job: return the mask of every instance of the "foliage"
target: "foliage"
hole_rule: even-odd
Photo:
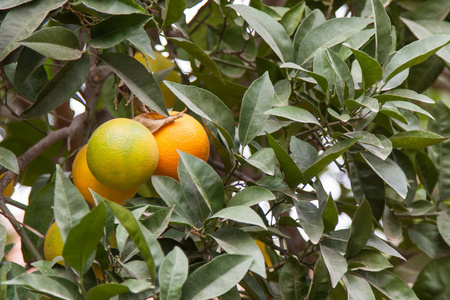
[[[450,285],[450,164],[450,101],[440,86],[447,84],[450,61],[449,0],[410,1],[390,0],[343,1],[286,0],[271,6],[260,0],[251,0],[249,6],[226,0],[209,0],[187,21],[184,9],[199,4],[200,0],[68,0],[5,0],[0,3],[0,30],[1,120],[5,137],[0,146],[0,164],[7,173],[0,181],[0,190],[17,177],[19,182],[32,187],[28,207],[2,195],[0,210],[13,224],[21,238],[25,267],[3,259],[0,270],[2,299],[39,299],[43,295],[57,299],[142,299],[150,297],[165,299],[345,299],[447,299]],[[211,156],[208,163],[181,152],[177,180],[154,175],[124,207],[93,194],[96,205],[91,211],[69,177],[74,153],[85,144],[95,128],[112,117],[132,117],[147,108],[168,115],[159,84],[163,82],[179,98],[174,108],[180,112],[185,108],[206,127],[211,143]],[[182,75],[182,84],[163,80],[173,69],[151,73],[133,57],[138,50],[153,58],[155,49],[177,58],[175,67]],[[54,219],[63,233],[65,266],[42,260],[43,236]],[[334,170],[342,191],[339,196],[329,192],[329,170]],[[5,203],[25,209],[24,225],[17,222]],[[12,246],[6,243],[6,231],[0,226],[0,258],[4,258]],[[81,102],[86,111],[74,118],[68,100]],[[350,228],[337,227],[339,216],[348,215],[352,220]],[[334,17],[339,8],[346,10],[347,18]],[[115,236],[117,244],[111,243],[110,236]]]

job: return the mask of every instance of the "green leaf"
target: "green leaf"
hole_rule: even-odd
[[[238,130],[240,143],[244,147],[256,137],[263,127],[268,117],[266,111],[270,109],[274,100],[274,89],[269,77],[268,72],[265,72],[262,76],[254,81],[249,87],[242,100]]]
[[[278,141],[273,138],[270,134],[266,133],[268,140],[270,145],[274,151],[277,158],[280,163],[282,169],[287,183],[290,187],[294,187],[298,185],[303,179],[303,175],[299,168],[291,157],[285,149],[280,145]]]
[[[290,68],[302,71],[312,77],[319,85],[324,93],[328,93],[328,82],[327,78],[326,78],[320,74],[314,72],[308,71],[310,70],[305,69],[298,65],[293,63],[285,63],[280,66],[280,68]],[[301,79],[304,77],[296,77]],[[313,66],[317,68],[316,64]]]
[[[56,165],[55,185],[54,196],[54,212],[55,220],[61,232],[62,239],[65,242],[69,232],[74,226],[78,224],[83,217],[89,213],[88,205],[78,190],[66,176],[59,165]]]
[[[248,255],[254,258],[251,265],[250,270],[266,279],[266,274],[265,263],[263,255],[261,251],[256,243],[252,237],[247,233],[237,228],[229,227],[225,227],[215,232],[211,235],[214,239],[227,253],[231,254],[235,254]]]
[[[414,224],[408,227],[408,234],[412,242],[421,250],[426,253],[429,257],[433,258],[437,258],[445,256],[450,254],[450,246],[446,244],[439,232],[437,226],[429,223],[423,223]]]
[[[2,285],[16,285],[20,286],[25,287],[34,291],[38,291],[43,294],[54,297],[58,299],[77,300],[81,300],[85,298],[79,293],[78,289],[78,285],[67,279],[59,277],[53,277],[34,274],[24,273],[10,280],[4,281],[3,280]]]
[[[224,206],[224,187],[221,179],[211,166],[201,159],[178,150],[179,156],[178,173],[183,193],[188,201],[195,202],[190,205],[198,205],[199,210],[202,221],[206,219],[210,214],[218,211]]]
[[[91,46],[95,48],[108,48],[113,47],[132,35],[134,33],[144,26],[152,17],[148,15],[138,14],[132,14],[128,15],[113,15],[90,27],[91,35]]]
[[[289,144],[289,149],[291,152],[291,156],[295,163],[300,169],[302,171],[304,171],[313,165],[319,159],[319,155],[316,149],[308,143],[299,139],[294,136],[293,135]]]
[[[317,50],[322,47],[325,48],[339,44],[343,42],[350,37],[359,32],[372,22],[371,20],[364,18],[355,17],[351,18],[337,18],[331,19],[311,29],[304,37],[299,45],[295,50],[297,54],[296,64],[302,65],[314,57]]]
[[[275,175],[276,161],[276,157],[275,153],[272,148],[264,148],[260,150],[259,150],[250,157],[251,158],[246,159],[247,163],[259,169],[268,175],[272,176]]]
[[[335,228],[338,222],[338,210],[334,200],[333,199],[330,194],[327,199],[325,206],[322,212],[322,217],[324,225],[324,232],[334,231]]]
[[[347,261],[337,250],[321,245],[320,248],[321,254],[323,258],[325,264],[328,270],[332,284],[332,287],[335,288],[344,274],[347,272]]]
[[[391,187],[404,199],[406,198],[408,185],[406,176],[402,169],[392,160],[388,158],[384,161],[378,157],[373,155],[369,153],[361,153],[362,156],[367,163],[380,178],[381,178]]]
[[[232,220],[237,222],[255,225],[263,228],[267,229],[260,216],[252,209],[247,206],[231,206],[233,207],[228,207],[221,210],[215,214],[211,217],[207,219],[207,221],[212,220],[218,218],[225,220]]]
[[[33,1],[31,0],[4,0],[0,5],[0,10],[4,10],[19,6],[25,3]]]
[[[400,132],[394,135],[389,138],[394,146],[392,147],[407,149],[420,149],[429,146],[433,145],[438,144],[448,139],[447,137],[442,137],[441,135],[428,131],[411,130],[411,131]]]
[[[129,210],[115,203],[105,200],[105,202],[112,211],[119,221],[120,223],[126,230],[140,252],[149,270],[151,278],[154,279],[156,278],[156,269],[155,260],[149,244],[148,239],[143,233],[136,219]],[[155,239],[155,243],[157,243]]]
[[[450,257],[441,258],[429,261],[421,271],[417,278],[416,282],[414,284],[413,289],[414,291],[420,299],[444,299],[448,297],[448,288],[450,284]]]
[[[417,174],[420,180],[425,188],[429,194],[432,194],[435,187],[437,183],[439,175],[437,170],[433,162],[428,155],[421,151],[418,151],[415,157],[417,165]]]
[[[228,254],[224,255],[220,255],[196,270],[188,277],[183,287],[182,300],[193,300],[210,299],[221,295],[227,292],[241,280],[247,272],[252,262],[253,258],[247,255]]]
[[[122,79],[133,94],[139,98],[139,100],[152,109],[165,116],[168,116],[166,107],[163,99],[161,90],[158,84],[152,75],[146,68],[146,67],[130,56],[119,53],[103,53],[98,57],[113,70],[112,71]]]
[[[385,103],[385,105],[390,104],[391,104],[398,108],[409,110],[413,112],[416,112],[426,116],[432,119],[434,119],[434,118],[429,112],[417,105],[406,101],[389,101]]]
[[[293,50],[290,38],[283,26],[274,19],[265,13],[252,7],[243,5],[228,5],[233,9],[244,18],[244,19],[264,40],[277,55],[282,62],[287,62],[292,61],[293,55]]]
[[[351,226],[350,231],[350,238],[349,236],[346,252],[346,258],[348,259],[353,257],[359,253],[366,244],[371,234],[372,228],[372,212],[369,203],[366,199],[363,199],[355,213]]]
[[[166,230],[169,223],[171,219],[175,206],[170,206],[172,207],[165,208],[152,213],[152,214],[143,221],[142,222],[143,225],[152,233],[155,238],[157,238]]]
[[[362,72],[364,87],[366,90],[376,83],[381,79],[383,72],[381,67],[379,63],[374,59],[364,52],[357,50],[358,49],[349,48],[357,60],[360,66]],[[374,1],[380,1],[378,0],[371,0]]]
[[[409,101],[418,101],[424,103],[430,103],[434,105],[435,101],[427,96],[422,94],[418,94],[418,93],[412,90],[400,89],[394,89],[396,90],[391,90],[383,94],[374,95],[372,96],[381,102],[392,101],[400,100]]]
[[[295,34],[293,43],[294,51],[294,61],[298,61],[297,59],[298,53],[297,49],[298,49],[302,41],[308,32],[319,25],[326,22],[326,19],[323,13],[318,9],[315,9],[307,15],[298,27],[298,28]]]
[[[351,274],[347,274],[343,276],[343,278],[344,282],[347,289],[348,296],[348,300],[362,300],[360,299],[369,300],[375,300],[375,297],[367,281],[357,276]]]
[[[21,52],[18,60],[16,70],[14,76],[14,86],[17,92],[21,90],[27,80],[32,77],[33,73],[43,64],[46,59],[47,58],[31,49],[25,47]]]
[[[401,242],[403,238],[402,233],[402,224],[388,206],[385,206],[382,218],[383,224],[383,230],[386,236],[390,241],[397,242]]]
[[[279,287],[282,299],[287,300],[291,300],[304,299],[308,292],[309,285],[306,278],[307,276],[307,269],[300,264],[298,260],[294,257],[290,256],[282,268],[280,274],[279,283]]]
[[[155,56],[154,52],[152,48],[150,39],[147,33],[144,28],[140,28],[134,33],[126,39],[134,46],[134,47],[140,51],[153,59],[156,59]]]
[[[49,12],[62,6],[68,0],[35,0],[20,6],[9,11],[2,21],[2,25],[0,28],[0,62],[10,53],[20,46],[19,41],[20,41],[28,37],[39,27],[46,17]]]
[[[450,210],[446,210],[446,211],[440,213],[438,217],[437,218],[437,225],[439,232],[446,243],[450,246]]]
[[[82,86],[85,82],[89,72],[89,54],[84,54],[80,59],[67,62],[39,92],[34,103],[22,114],[28,119],[37,117],[49,112],[63,104],[76,94],[76,93]]]
[[[180,47],[199,61],[208,69],[219,79],[224,83],[221,73],[219,69],[215,63],[208,54],[206,54],[202,48],[196,44],[190,41],[183,38],[172,37],[167,39],[177,46]],[[180,1],[178,0],[170,0],[173,1]]]
[[[314,164],[304,171],[304,177],[305,181],[307,181],[318,174],[320,172],[328,165],[339,157],[344,153],[360,139],[360,137],[356,138],[345,140],[341,141],[327,149],[320,156],[318,160]]]
[[[177,22],[183,15],[183,14],[185,7],[185,0],[167,0],[165,3],[165,11],[164,18],[163,27],[169,26],[173,23]]]
[[[289,37],[290,36],[294,33],[298,26],[305,10],[305,2],[300,2],[290,8],[283,16],[280,22],[286,30],[286,31]]]
[[[324,226],[321,214],[317,207],[308,201],[294,201],[299,219],[299,222],[305,232],[308,236],[310,240],[313,244],[317,244],[322,236],[324,230]]]
[[[151,283],[143,281],[133,280],[135,279],[130,279],[125,281],[120,284],[116,283],[111,283],[101,284],[94,287],[89,290],[86,295],[88,300],[108,300],[114,296],[130,292],[135,293],[139,293],[152,288]]]
[[[132,0],[117,0],[113,1],[93,0],[80,0],[84,5],[95,10],[108,14],[117,15],[127,14],[140,13],[145,13],[145,10],[134,1]]]
[[[349,269],[355,270],[359,269],[364,271],[377,272],[389,268],[394,267],[390,263],[385,257],[384,255],[377,251],[364,249],[355,256],[349,260]]]
[[[3,259],[6,253],[5,252],[5,248],[7,240],[7,233],[6,229],[4,225],[0,224],[0,260],[4,260]]]
[[[181,298],[183,285],[186,280],[188,276],[188,269],[189,263],[187,258],[183,251],[179,247],[175,247],[164,259],[161,265],[159,270],[159,274],[160,296],[162,300],[170,299],[177,300]]]
[[[330,49],[325,49],[325,52],[328,57],[330,63],[336,75],[335,89],[342,104],[343,104],[345,100],[354,98],[355,91],[353,79],[352,75],[347,65],[335,52]]]
[[[155,175],[150,178],[154,187],[157,192],[168,206],[174,206],[174,212],[184,219],[186,224],[190,225],[194,227],[199,223],[201,223],[200,215],[198,210],[198,206],[194,205],[191,206],[191,202],[187,200],[184,196],[180,183],[174,179],[164,176],[159,176]]]
[[[226,105],[216,96],[207,90],[190,85],[184,85],[168,81],[164,81],[167,87],[190,109],[199,116],[208,120],[218,127],[220,131],[225,137],[229,146],[232,147],[234,142],[235,128],[233,115]]]
[[[385,62],[392,50],[395,50],[395,44],[394,39],[391,32],[391,24],[390,19],[384,7],[382,2],[379,0],[372,0],[372,9],[374,18],[375,32],[376,55],[375,56],[376,60],[382,64]]]
[[[22,40],[20,44],[30,48],[44,56],[52,58],[56,60],[77,60],[82,56],[82,52],[79,48],[79,42],[77,37],[72,31],[60,26],[54,26],[45,28],[38,31],[26,39]]]
[[[258,204],[262,201],[269,201],[277,199],[274,194],[268,190],[261,187],[254,186],[250,186],[245,188],[234,195],[227,204],[227,206],[237,206],[241,205],[250,206]]]
[[[388,244],[376,236],[377,235],[372,234],[367,242],[367,246],[374,248],[384,253],[392,256],[397,257],[405,261],[407,260],[397,251]]]
[[[450,42],[450,35],[436,35],[421,40],[415,41],[400,49],[397,53],[393,55],[391,59],[384,69],[383,79],[386,84],[389,80],[402,71],[414,65],[416,65],[426,60],[427,58],[435,53]]]
[[[16,156],[13,152],[3,147],[0,147],[0,166],[12,171],[17,174],[19,174],[19,168]]]
[[[280,107],[277,107],[269,110],[264,113],[267,115],[274,115],[280,117],[285,118],[301,123],[306,123],[315,124],[321,126],[321,125],[315,116],[308,111],[304,109],[298,107],[292,106],[284,106]]]
[[[81,219],[79,223],[70,230],[64,245],[63,253],[64,261],[78,271],[79,274],[84,274],[89,269],[92,262],[90,260],[103,234],[106,215],[106,209],[105,205],[101,203],[101,204],[93,209]]]
[[[306,300],[314,300],[327,299],[329,296],[329,292],[331,288],[331,284],[330,277],[325,264],[322,256],[320,256],[316,263],[314,267],[313,277],[308,293]]]
[[[390,272],[384,270],[379,272],[375,272],[357,271],[356,273],[362,277],[374,287],[390,299],[395,300],[402,300],[406,299],[411,300],[419,300],[414,292],[411,287],[396,275]]]

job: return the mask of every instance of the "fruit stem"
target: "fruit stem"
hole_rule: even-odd
[[[182,115],[187,111],[186,107],[183,111],[177,114],[166,117],[156,112],[144,113],[140,114],[133,118],[133,120],[138,122],[142,124],[153,133],[160,129],[162,127],[173,122],[177,119],[178,119],[184,116]]]

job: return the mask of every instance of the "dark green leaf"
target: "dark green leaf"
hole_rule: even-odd
[[[90,27],[91,35],[91,46],[97,48],[108,48],[113,47],[132,35],[134,33],[145,25],[152,17],[148,15],[138,14],[132,14],[128,15],[113,15]]]
[[[346,274],[343,278],[348,294],[348,300],[362,300],[360,299],[369,300],[375,300],[375,297],[367,281],[357,276],[350,274]]]
[[[6,253],[5,252],[5,248],[7,240],[7,232],[5,227],[3,226],[5,225],[0,224],[0,260],[4,260],[3,259]]]
[[[437,52],[440,49],[450,42],[450,35],[436,35],[420,40],[411,43],[401,49],[395,54],[394,54],[389,62],[384,69],[383,79],[386,84],[389,80],[402,71],[414,65],[416,65],[426,60],[430,56]]]
[[[234,118],[231,112],[225,104],[220,99],[210,92],[206,90],[190,85],[184,85],[172,82],[164,81],[164,82],[169,88],[188,108],[201,117],[210,121],[218,127],[222,134],[224,134],[229,146],[232,147],[235,134]]]
[[[252,262],[253,258],[249,256],[233,254],[227,254],[225,255],[220,255],[196,270],[188,277],[183,287],[183,293],[181,299],[185,300],[198,299],[196,300],[215,298],[227,292],[241,280],[247,272]]]
[[[391,33],[391,24],[390,19],[384,7],[382,2],[379,0],[372,0],[372,9],[374,18],[375,32],[376,55],[375,57],[377,61],[381,64],[385,62],[392,50],[395,50],[395,43]]]
[[[374,248],[389,255],[400,258],[401,259],[406,261],[406,260],[400,253],[385,242],[376,236],[377,235],[372,234],[367,242],[367,246]]]
[[[23,113],[27,119],[38,117],[51,111],[64,103],[74,96],[84,83],[88,75],[89,69],[89,54],[85,54],[78,60],[70,61],[65,64],[41,90],[37,96],[35,101],[31,107],[30,107]]]
[[[440,213],[440,214],[437,219],[437,223],[438,229],[442,237],[446,243],[450,246],[450,210],[446,210],[446,211]]]
[[[410,131],[400,132],[390,137],[393,147],[407,149],[420,149],[429,146],[437,144],[449,139],[433,132],[425,131],[413,130],[415,131]]]
[[[347,65],[335,52],[330,49],[325,49],[325,52],[328,57],[330,63],[336,75],[335,88],[336,92],[340,98],[341,103],[343,104],[345,100],[354,98],[355,89],[352,75]]]
[[[395,242],[399,242],[403,239],[402,234],[402,224],[388,206],[385,206],[382,219],[383,221],[383,230],[386,236],[390,241]]]
[[[317,207],[308,201],[295,201],[294,203],[296,207],[300,225],[301,225],[313,244],[317,244],[322,236],[324,230],[324,226],[321,214]]]
[[[227,204],[227,206],[236,206],[241,205],[250,206],[258,204],[262,201],[269,201],[277,199],[274,194],[266,189],[259,187],[255,186],[251,186],[245,188],[234,195]]]
[[[19,174],[19,168],[16,156],[13,152],[3,147],[0,147],[0,166],[1,166],[16,173],[17,174]]]
[[[163,27],[169,26],[173,23],[177,22],[183,15],[183,14],[185,7],[185,0],[167,0],[165,3],[165,10]]]
[[[314,300],[327,299],[329,296],[329,292],[331,288],[331,284],[330,277],[323,259],[321,255],[315,265],[313,274],[313,278],[308,292],[307,299],[310,300]]]
[[[155,56],[154,52],[152,48],[150,39],[145,29],[141,28],[134,33],[126,39],[134,46],[134,47],[143,53],[155,60]]]
[[[31,0],[4,0],[0,5],[0,10],[4,10],[19,6],[25,3],[33,1]]]
[[[363,199],[355,213],[351,226],[350,233],[350,237],[349,237],[346,251],[346,255],[347,259],[351,258],[358,254],[366,244],[371,234],[372,228],[372,214],[370,206],[367,200]]]
[[[56,165],[55,185],[54,196],[54,212],[55,220],[61,232],[63,241],[65,242],[69,232],[76,225],[77,225],[84,216],[89,213],[88,205],[78,190],[70,181],[66,176],[59,165]]]
[[[239,139],[242,146],[245,146],[249,143],[256,137],[263,127],[268,117],[266,111],[270,109],[274,100],[274,89],[267,72],[265,72],[262,76],[254,81],[249,87],[242,100],[238,131],[239,133]]]
[[[277,55],[282,62],[287,62],[292,61],[293,55],[293,50],[290,38],[281,24],[277,22],[271,17],[265,13],[249,6],[241,5],[228,5],[242,16],[249,25],[258,33]]]
[[[361,276],[374,287],[390,299],[395,300],[419,300],[414,292],[411,287],[396,275],[384,270],[379,272],[374,272],[358,271],[357,274]]]
[[[426,265],[421,271],[413,287],[414,291],[420,299],[444,299],[448,297],[448,288],[450,284],[450,257],[445,257],[443,258],[437,259],[429,261]]]
[[[78,39],[72,31],[60,26],[54,26],[45,28],[38,31],[26,39],[22,40],[20,44],[28,47],[44,56],[52,58],[56,60],[76,60],[80,58],[83,52],[79,48],[79,44]]]
[[[321,254],[323,258],[325,264],[328,270],[332,284],[332,287],[335,288],[344,274],[347,272],[347,261],[337,250],[321,245],[320,248]]]
[[[46,59],[46,58],[33,50],[28,48],[24,48],[21,52],[17,64],[16,70],[14,76],[14,87],[16,88],[16,92],[20,90],[24,84],[32,75],[42,64]]]
[[[377,175],[381,178],[390,186],[404,199],[406,198],[407,190],[408,185],[406,176],[402,169],[392,160],[388,158],[384,161],[378,157],[373,155],[369,153],[362,153],[362,156],[364,159]]]
[[[19,41],[29,37],[43,21],[49,12],[62,6],[68,0],[35,0],[30,3],[25,4],[11,10],[2,21],[2,25],[0,28],[0,62],[10,53],[20,46]]]
[[[355,256],[349,260],[349,269],[356,270],[358,269],[373,272],[377,272],[383,270],[387,268],[391,268],[392,266],[388,260],[386,259],[384,255],[377,251],[373,250],[368,250],[364,249]]]
[[[281,107],[277,107],[269,110],[264,113],[267,115],[274,115],[280,117],[289,119],[297,122],[304,123],[309,123],[316,124],[320,126],[320,124],[316,117],[308,111],[304,109],[298,107],[292,106],[283,106]]]
[[[105,63],[122,79],[133,94],[139,98],[139,100],[152,109],[163,115],[168,116],[166,107],[163,99],[161,90],[157,82],[144,66],[135,59],[127,55],[119,53],[105,53],[98,56]]]
[[[101,203],[100,205],[96,207],[82,218],[79,223],[70,230],[64,245],[63,253],[64,261],[78,271],[79,274],[83,274],[89,269],[92,262],[90,260],[103,234],[103,232],[106,214],[106,209],[105,205]]]
[[[374,59],[364,52],[354,49],[350,48],[358,62],[360,66],[362,72],[364,87],[366,90],[376,83],[381,79],[383,71],[379,63]],[[380,1],[378,0],[371,0],[374,1]],[[390,32],[389,35],[390,38]]]
[[[302,65],[312,58],[317,50],[322,47],[326,48],[343,42],[348,38],[360,31],[373,21],[363,18],[354,17],[352,18],[337,18],[331,19],[311,29],[304,37],[299,45],[299,47],[295,49],[297,55],[296,64]]]
[[[78,285],[67,279],[59,277],[54,277],[46,276],[35,274],[24,273],[10,280],[2,282],[2,285],[16,285],[26,287],[32,290],[37,291],[46,295],[55,297],[59,299],[76,300],[81,300],[85,298],[81,295],[78,290]]]
[[[213,233],[212,236],[217,243],[229,254],[235,254],[248,255],[254,258],[250,267],[250,270],[266,279],[265,261],[263,255],[261,251],[258,247],[253,238],[247,233],[237,228],[229,227],[225,227]]]
[[[172,207],[165,208],[152,213],[149,217],[145,219],[142,223],[153,235],[156,239],[157,238],[166,230],[169,223],[171,219],[175,206],[170,206]]]
[[[208,54],[205,53],[201,47],[188,40],[181,38],[172,37],[168,39],[177,46],[182,48],[196,59],[202,63],[207,68],[219,79],[224,83],[222,76],[220,71],[215,63]],[[173,1],[180,1],[178,0],[170,0]]]
[[[426,116],[432,119],[434,119],[434,118],[429,112],[417,105],[406,101],[389,101],[385,103],[385,105],[390,104],[391,104],[398,108],[409,110],[413,112],[416,112]]]
[[[188,267],[189,263],[187,258],[183,251],[179,247],[175,247],[164,259],[160,266],[159,273],[160,294],[161,300],[177,300],[181,298],[182,290],[183,285],[186,280],[188,276]]]
[[[130,292],[134,293],[138,293],[147,290],[151,289],[152,285],[148,282],[135,280],[134,279],[130,279],[125,281],[120,284],[116,283],[111,283],[101,284],[94,287],[90,289],[87,293],[87,300],[106,300],[110,299],[115,296],[118,295]]]
[[[271,135],[267,133],[267,137],[270,145],[274,151],[277,158],[280,163],[282,169],[287,182],[290,187],[294,187],[298,185],[303,179],[303,175],[299,168],[291,157],[288,153]]]
[[[313,72],[309,71],[310,70],[305,69],[298,65],[293,63],[285,63],[280,66],[280,68],[290,68],[302,71],[312,77],[319,85],[324,93],[328,93],[328,86],[329,82],[328,81],[323,75]],[[304,77],[298,77],[296,78],[304,79]],[[317,67],[315,63],[314,66],[317,70]]]
[[[437,226],[427,223],[421,222],[423,223],[414,224],[408,227],[408,234],[411,240],[418,248],[426,253],[429,257],[433,258],[437,258],[445,256],[450,254],[450,246],[446,244],[439,232]]]
[[[263,148],[255,153],[249,158],[245,161],[251,165],[259,169],[265,173],[271,176],[275,175],[276,161],[276,157],[275,153],[272,148]]]
[[[290,146],[291,156],[297,166],[299,167],[301,171],[304,171],[314,164],[318,160],[319,156],[317,150],[312,146],[308,143],[293,136],[290,142]]]
[[[399,100],[412,101],[410,100],[417,101],[424,103],[435,103],[435,101],[427,96],[422,94],[418,94],[418,93],[412,90],[400,89],[396,89],[394,90],[390,90],[390,91],[383,94],[376,95],[372,96],[382,102]]]
[[[289,36],[290,36],[294,33],[298,26],[300,22],[304,12],[305,8],[305,2],[300,2],[290,8],[283,16],[280,22],[284,27],[285,28],[288,35]]]
[[[323,13],[318,9],[315,9],[307,15],[301,23],[297,30],[295,34],[293,43],[294,49],[294,61],[298,61],[297,59],[298,53],[297,49],[298,49],[302,41],[309,31],[321,24],[326,22],[326,19]]]
[[[425,188],[430,195],[433,191],[437,183],[439,175],[435,166],[433,162],[428,155],[421,151],[418,151],[415,157],[417,165],[417,172],[420,180]]]
[[[281,270],[279,281],[279,286],[282,299],[287,300],[291,300],[304,299],[308,292],[309,285],[306,278],[307,274],[307,269],[301,265],[295,257],[292,256],[287,259],[285,264]]]
[[[267,229],[260,216],[253,210],[247,206],[231,206],[233,207],[228,207],[221,210],[206,220],[211,220],[217,218],[225,220],[231,220],[243,223],[256,225],[265,229]]]
[[[334,231],[335,228],[338,222],[338,211],[335,203],[332,197],[330,196],[329,195],[322,213],[322,217],[324,225],[324,232]]]
[[[127,14],[138,13],[145,13],[145,10],[135,2],[132,0],[118,0],[114,1],[92,0],[82,0],[81,2],[88,7],[103,13],[115,15]]]
[[[201,208],[202,221],[207,218],[210,212],[215,213],[219,211],[224,205],[224,187],[221,179],[212,167],[203,160],[189,154],[179,151],[179,159],[178,172],[180,179],[181,185],[184,195],[188,198],[197,199],[197,203]],[[206,211],[201,203],[203,201],[207,206]]]

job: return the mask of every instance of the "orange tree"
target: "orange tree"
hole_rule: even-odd
[[[411,1],[390,0],[272,1],[251,0],[247,5],[228,0],[208,0],[190,11],[200,0],[0,0],[0,60],[2,141],[0,145],[1,191],[12,181],[32,187],[27,206],[1,195],[0,210],[20,235],[25,267],[3,259],[10,249],[4,228],[0,225],[0,299],[40,299],[43,295],[56,299],[214,299],[448,299],[450,282],[450,141],[450,107],[448,69],[450,62],[449,0]],[[166,103],[173,103],[173,94],[178,98],[173,108],[195,117],[208,134],[211,155],[206,161],[179,150],[178,179],[153,174],[124,205],[115,204],[92,190],[93,204],[88,204],[72,183],[71,162],[98,126],[112,118],[131,118],[150,111],[159,113],[158,121],[169,115]],[[53,221],[59,227],[64,247],[52,261],[43,260],[44,237]],[[108,166],[95,172],[123,174],[113,158]],[[19,222],[9,210],[9,204],[25,210],[24,222]],[[69,101],[82,103],[84,110],[74,118]],[[149,59],[170,57],[153,69]],[[104,150],[103,161],[111,158]],[[330,193],[331,184],[340,188]],[[191,138],[193,148],[198,140]]]

